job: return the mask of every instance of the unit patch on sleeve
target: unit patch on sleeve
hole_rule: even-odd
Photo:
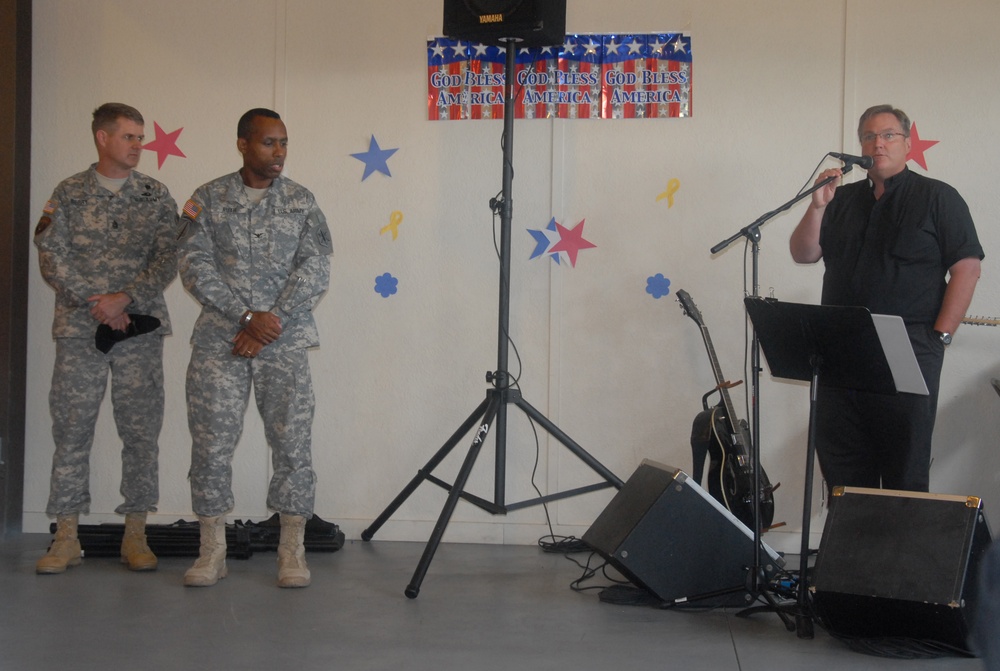
[[[38,223],[34,232],[34,235],[37,236],[44,232],[48,228],[51,223],[51,218],[46,215],[41,217]]]

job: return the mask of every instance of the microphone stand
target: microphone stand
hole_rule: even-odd
[[[789,631],[797,631],[798,638],[813,638],[813,623],[810,615],[806,615],[807,601],[804,587],[808,563],[809,541],[807,533],[811,516],[812,481],[807,482],[803,508],[803,532],[800,548],[800,574],[798,601],[799,611],[794,624],[777,605],[763,583],[764,574],[761,556],[760,506],[761,482],[760,455],[760,412],[759,397],[760,375],[760,346],[757,331],[753,328],[751,351],[751,381],[750,388],[752,411],[751,444],[751,458],[754,465],[754,529],[754,557],[751,571],[750,592],[753,596],[763,596],[769,605],[768,609],[777,613]],[[740,238],[746,238],[750,241],[752,252],[752,297],[759,297],[759,245],[761,237],[760,227],[775,216],[789,209],[801,200],[840,177],[832,175],[775,209],[763,215],[728,238],[712,247],[710,251],[714,256]],[[854,162],[846,161],[840,176],[845,175],[853,168]],[[812,470],[807,465],[807,474]],[[743,612],[749,614],[750,608]]]

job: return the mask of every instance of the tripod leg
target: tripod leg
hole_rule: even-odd
[[[395,512],[450,452],[485,413],[491,399],[489,394],[460,427],[432,457],[426,464],[376,519],[373,523],[362,532],[361,537],[363,541],[370,541],[376,532]]]
[[[595,458],[586,451],[553,423],[525,400],[522,396],[518,396],[514,401],[516,405],[535,421],[539,423],[544,429],[578,457],[593,470],[618,489],[624,487],[624,482],[616,476]]]
[[[448,497],[411,580],[404,592],[409,599],[416,598],[423,580],[473,468],[476,460],[501,402],[500,394],[490,394],[489,402],[481,425],[449,493]]]

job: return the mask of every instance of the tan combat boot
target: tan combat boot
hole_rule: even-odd
[[[311,575],[305,561],[304,538],[306,520],[304,516],[280,514],[280,537],[277,551],[278,573],[278,586],[284,588],[297,588],[310,586]]]
[[[78,566],[81,562],[81,546],[77,536],[78,522],[78,514],[57,516],[57,526],[54,539],[46,554],[36,562],[36,574],[52,574],[63,573],[68,566]]]
[[[121,562],[128,565],[129,570],[136,571],[151,571],[157,569],[158,559],[148,546],[145,531],[147,513],[141,513],[127,513],[125,519],[125,528],[121,548]]]
[[[197,587],[214,585],[218,580],[225,578],[228,572],[226,564],[226,554],[227,550],[226,539],[225,515],[210,517],[198,516],[200,527],[200,550],[199,557],[191,568],[186,571],[184,577],[184,585]]]

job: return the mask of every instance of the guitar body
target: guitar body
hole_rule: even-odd
[[[718,387],[703,398],[705,409],[696,416],[692,426],[691,442],[694,465],[692,473],[695,480],[703,485],[712,497],[720,502],[738,519],[752,529],[755,517],[754,493],[758,471],[760,479],[759,510],[759,528],[766,529],[772,524],[774,512],[773,487],[762,467],[754,465],[748,448],[752,445],[746,421],[736,418],[727,388],[732,385],[723,378],[707,329],[696,307],[686,291],[678,290],[677,295],[684,311],[700,326]],[[715,391],[719,392],[721,399],[717,406],[709,406],[707,400]],[[703,478],[706,457],[708,461],[708,475]]]
[[[725,456],[722,446],[716,438],[719,428],[716,424],[720,419],[716,412],[716,408],[710,408],[702,411],[696,416],[692,425],[691,442],[693,461],[692,476],[698,483],[702,484],[712,497],[719,501],[724,503],[723,488],[721,475]],[[708,462],[708,480],[705,479],[705,468],[706,458]]]
[[[691,442],[694,465],[692,473],[695,480],[702,483],[711,496],[720,502],[738,519],[748,527],[753,528],[754,510],[753,494],[755,473],[739,439],[733,439],[724,409],[721,405],[704,410],[697,415],[692,426]],[[773,521],[774,510],[773,489],[765,471],[760,468],[761,488],[760,506],[761,528],[768,528]],[[746,423],[740,420],[739,425],[745,440],[748,435]],[[705,459],[709,459],[707,478],[704,473]]]
[[[723,417],[716,424],[716,438],[724,447],[725,457],[720,477],[725,505],[738,519],[752,529],[754,517],[754,505],[753,494],[755,486],[755,470],[751,464],[746,446],[750,444],[748,428],[744,420],[737,420],[737,438],[732,438],[729,429],[731,422]],[[760,511],[760,528],[767,529],[773,521],[774,508],[773,489],[763,468],[758,467],[761,480]],[[717,414],[724,414],[724,410],[717,406]]]

